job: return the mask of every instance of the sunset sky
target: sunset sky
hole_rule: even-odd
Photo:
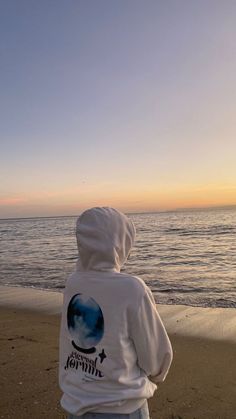
[[[150,211],[180,208],[231,205],[236,203],[236,0],[60,0],[0,0],[0,133],[1,137],[0,194],[0,218],[76,214],[87,207],[109,205],[125,211]]]

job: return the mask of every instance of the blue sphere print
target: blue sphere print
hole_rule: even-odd
[[[101,308],[94,299],[86,295],[82,294],[77,294],[72,297],[68,306],[67,315],[67,322],[69,331],[73,339],[72,343],[73,343],[76,348],[85,352],[93,349],[95,351],[94,347],[99,343],[103,336],[104,332],[104,320]]]

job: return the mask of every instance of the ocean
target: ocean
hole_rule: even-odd
[[[137,236],[135,245],[128,260],[123,269],[128,273],[139,276],[150,286],[158,303],[165,304],[181,304],[206,307],[236,307],[236,208],[232,209],[216,209],[134,214],[128,214],[136,226]],[[61,291],[64,287],[67,276],[75,269],[77,254],[75,235],[75,226],[76,216],[62,217],[17,219],[0,220],[0,235],[1,239],[0,258],[0,284],[8,286],[30,287],[55,291]]]

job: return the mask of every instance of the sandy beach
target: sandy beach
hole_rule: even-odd
[[[157,306],[169,333],[174,352],[174,361],[167,379],[159,388],[155,395],[149,402],[152,419],[235,419],[236,403],[236,328],[235,309],[224,309],[196,308],[184,306]],[[57,293],[18,288],[0,287],[1,338],[1,353],[0,357],[1,371],[0,380],[1,384],[0,418],[25,419],[36,418],[66,418],[65,414],[60,407],[60,391],[57,378],[58,372],[58,340],[62,295]]]

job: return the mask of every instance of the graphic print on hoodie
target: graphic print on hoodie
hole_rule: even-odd
[[[103,336],[104,330],[104,321],[102,311],[101,309],[94,299],[85,295],[81,294],[77,294],[73,296],[69,304],[67,312],[67,318],[68,328],[73,339],[71,344],[79,351],[85,353],[92,353],[96,352],[95,346],[99,343]]]
[[[102,339],[104,332],[104,320],[102,311],[100,307],[92,297],[79,293],[71,298],[67,311],[67,321],[68,329],[72,338],[72,346],[79,352],[83,354],[92,354],[96,353],[96,346]],[[84,355],[79,355],[74,352],[68,357],[65,369],[71,368],[76,370],[80,367],[83,372],[86,373],[85,378],[89,375],[94,375],[101,378],[103,375],[97,367],[98,356],[101,364],[107,356],[103,348],[100,354],[94,359],[89,358]]]

